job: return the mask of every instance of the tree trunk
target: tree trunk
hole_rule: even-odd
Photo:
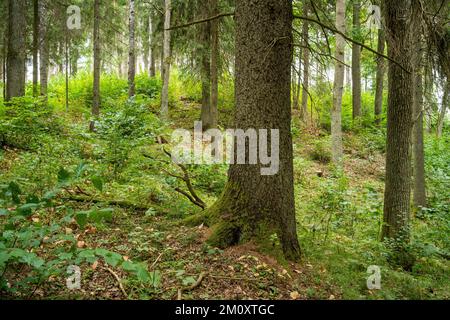
[[[25,95],[25,83],[26,77],[25,73],[26,67],[25,65],[26,61],[26,5],[25,1],[9,0],[8,37],[7,71],[7,81],[6,100],[8,101],[14,97],[20,97]]]
[[[293,149],[291,133],[290,82],[293,41],[292,32],[292,2],[283,0],[237,0],[236,5],[236,106],[235,123],[236,127],[245,130],[250,128],[259,129],[278,129],[280,138],[280,168],[276,175],[261,175],[261,164],[231,165],[229,172],[229,179],[222,197],[210,210],[208,214],[214,224],[213,233],[209,240],[211,244],[222,248],[247,241],[267,242],[270,236],[276,232],[280,240],[285,257],[290,260],[297,260],[301,257],[296,230],[293,179]]]
[[[100,93],[101,54],[100,31],[100,10],[101,0],[94,0],[94,73],[93,92],[93,96],[92,115],[94,119],[91,121],[90,128],[91,132],[95,130],[95,119],[99,117],[100,111],[101,98]]]
[[[301,81],[302,73],[301,75],[302,61],[302,57],[303,53],[301,48],[300,47],[299,53],[297,69],[297,80],[294,89],[293,109],[295,110],[299,110],[301,86]]]
[[[413,110],[413,73],[404,70],[394,63],[389,62],[389,85],[387,139],[386,170],[384,208],[384,221],[382,231],[382,238],[396,239],[404,243],[408,241],[409,233],[411,178],[411,142]],[[411,38],[411,0],[385,0],[385,18],[387,29],[388,54],[390,58],[399,63],[407,70],[412,71],[412,54],[413,48]]]
[[[421,8],[417,8],[416,6],[419,2],[415,2],[415,13],[413,14],[414,20],[414,27],[415,31],[413,34],[414,38],[414,42],[413,46],[414,50],[414,56],[413,97],[413,133],[412,137],[413,171],[414,182],[413,191],[413,199],[415,208],[418,209],[427,207],[425,172],[424,147],[424,118],[423,114],[424,110],[424,91],[423,78],[424,70],[423,66],[424,56],[423,52],[425,50],[422,38],[422,33],[420,32],[422,25],[422,20],[418,17],[420,17]]]
[[[336,33],[336,50],[335,57],[336,55],[335,73],[333,95],[333,105],[331,113],[331,125],[332,147],[332,155],[333,161],[337,166],[341,165],[343,156],[342,127],[342,101],[344,85],[344,81],[345,65],[341,62],[345,61],[345,39],[340,35]],[[337,0],[336,5],[336,27],[338,31],[345,33],[345,0]]]
[[[65,28],[65,102],[66,112],[70,111],[69,110],[69,41],[69,37],[67,28]]]
[[[7,36],[7,32],[5,32],[4,35],[3,39],[2,62],[2,71],[3,93],[3,98],[6,102],[6,89],[7,73],[7,41],[8,43]]]
[[[352,83],[353,87],[352,91],[353,99],[353,118],[354,120],[361,117],[362,113],[361,100],[361,46],[354,44],[352,46]],[[353,7],[353,27],[358,39],[360,38],[361,26],[360,18],[361,4],[359,0],[354,0]]]
[[[217,19],[211,22],[211,109],[210,107],[211,115],[211,127],[216,128],[218,124],[218,110],[219,70],[219,59],[220,55],[219,40],[219,20]],[[218,0],[211,0],[211,12],[213,16],[219,15]]]
[[[167,119],[169,116],[169,95],[168,97],[169,89],[170,74],[171,58],[171,49],[170,45],[171,41],[171,31],[169,30],[171,23],[171,0],[165,0],[165,14],[164,29],[163,52],[163,59],[162,63],[163,69],[162,75],[163,81],[163,85],[161,99],[161,116]]]
[[[414,162],[413,166],[414,178],[414,191],[413,189],[414,206],[419,209],[428,207],[427,206],[425,172],[424,147],[424,140],[423,93],[423,82],[421,70],[416,70],[414,80],[415,87],[414,98],[414,115],[413,144],[413,156]]]
[[[150,36],[150,62],[149,71],[150,77],[155,77],[156,75],[156,60],[155,55],[156,45],[154,39],[155,32],[156,28],[155,20],[150,14],[150,22],[149,26],[150,30],[149,32]]]
[[[308,48],[309,42],[309,23],[305,20],[303,23],[302,37],[303,39],[303,76],[302,95],[301,112],[302,118],[306,123],[309,119],[308,112],[308,108],[309,86],[309,81],[310,59],[310,53]],[[309,2],[305,2],[304,13],[306,17],[309,15]]]
[[[146,73],[148,72],[150,76],[150,73],[150,43],[150,34],[151,30],[150,21],[150,13],[147,13],[147,14],[144,19],[144,30],[142,38],[143,55],[144,69]]]
[[[448,80],[447,81],[444,90],[444,94],[442,99],[442,103],[440,113],[438,120],[437,129],[437,137],[440,138],[442,137],[443,129],[447,112],[448,104],[449,91],[450,87]]]
[[[130,98],[135,96],[135,85],[136,63],[136,55],[135,32],[135,0],[130,0],[129,3],[129,50],[128,73],[128,88],[129,86],[128,95]]]
[[[48,77],[49,54],[48,29],[48,20],[47,9],[45,8],[44,1],[39,1],[40,21],[40,33],[39,56],[40,90],[40,95],[44,97],[45,101],[47,99]]]
[[[383,110],[383,98],[384,84],[386,64],[384,58],[378,56],[377,59],[376,87],[375,100],[375,124],[380,127],[381,123]],[[385,31],[382,26],[378,31],[378,52],[384,53],[385,49],[386,36],[385,35]]]
[[[199,30],[201,69],[202,96],[201,117],[201,122],[202,120],[204,130],[210,129],[212,124],[211,117],[211,112],[210,108],[211,104],[211,48],[211,22],[207,22],[199,25],[198,30]],[[205,19],[210,16],[209,9],[209,5],[208,1],[204,1],[202,5],[202,17]]]
[[[70,67],[71,75],[72,77],[76,77],[78,72],[78,64],[79,54],[79,50],[75,44],[72,45],[70,61],[71,66]]]
[[[39,69],[38,71],[39,66],[38,62],[39,42],[39,23],[40,25],[39,18],[39,0],[33,0],[33,96],[36,97],[39,95],[38,83],[39,79]]]

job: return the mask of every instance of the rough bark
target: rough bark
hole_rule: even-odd
[[[100,111],[100,106],[101,102],[100,90],[101,55],[100,22],[100,12],[101,0],[95,0],[94,3],[94,66],[93,97],[92,114],[94,118],[98,118]],[[95,129],[95,123],[93,119],[90,125],[91,132]]]
[[[413,70],[412,66],[411,15],[411,0],[386,0],[384,8],[387,31],[388,54],[390,58],[401,64],[403,68],[391,62],[389,64],[389,87],[387,137],[386,170],[384,206],[384,221],[382,231],[382,239],[397,239],[403,243],[408,241],[409,233],[410,207],[411,179],[411,141],[413,113],[413,74],[404,70]]]
[[[376,87],[375,98],[375,108],[374,112],[375,116],[375,125],[380,126],[381,125],[383,109],[383,97],[385,74],[386,68],[386,64],[384,58],[378,56],[377,59]],[[385,43],[386,41],[385,30],[381,28],[378,31],[378,52],[385,52]]]
[[[352,92],[353,100],[352,98],[353,110],[353,118],[354,120],[362,116],[361,89],[361,46],[354,44],[352,46]],[[361,28],[360,14],[361,8],[361,4],[359,0],[354,0],[353,5],[353,22],[354,34],[357,34],[359,36]]]
[[[165,0],[165,14],[164,29],[163,52],[163,59],[162,63],[163,69],[162,75],[163,81],[163,85],[161,99],[161,115],[164,119],[169,117],[169,99],[168,95],[169,91],[170,71],[171,61],[171,49],[170,45],[171,39],[171,31],[169,30],[171,23],[171,0]]]
[[[219,59],[220,55],[219,40],[219,21],[220,20],[216,19],[211,22],[211,102],[210,113],[211,127],[216,128],[218,124],[218,110],[219,78]],[[219,14],[218,0],[210,0],[211,14],[214,16]]]
[[[135,96],[135,85],[136,63],[136,53],[135,30],[135,0],[130,0],[129,3],[129,50],[128,73],[128,95],[131,99],[131,97]]]
[[[296,230],[293,182],[293,149],[290,129],[291,123],[290,92],[292,49],[292,2],[283,0],[237,0],[236,5],[236,106],[235,123],[236,127],[245,130],[249,128],[260,129],[280,129],[280,169],[277,175],[263,176],[260,171],[262,165],[231,165],[229,172],[229,179],[222,197],[208,212],[213,224],[213,233],[209,240],[214,246],[225,247],[252,240],[264,243],[275,231],[279,237],[285,257],[290,260],[299,260],[300,252]]]
[[[39,0],[33,0],[33,96],[36,97],[39,95],[38,83],[39,81],[39,66],[38,62],[39,42],[39,26],[40,22],[39,13]]]
[[[308,48],[309,44],[309,25],[308,21],[303,21],[303,28],[302,32],[303,44],[303,77],[302,94],[301,113],[303,121],[308,121],[309,118],[308,113],[309,82],[310,60],[310,52]],[[307,18],[309,14],[309,2],[305,2],[304,14]]]
[[[7,72],[7,80],[6,99],[8,102],[11,98],[24,96],[25,92],[26,48],[26,3],[23,1],[9,0],[8,35]]]
[[[332,155],[333,161],[337,166],[341,165],[343,154],[342,129],[342,101],[344,86],[344,81],[345,65],[341,62],[345,60],[345,38],[336,33],[336,50],[335,57],[336,57],[333,96],[333,104],[331,114],[331,125],[332,147]],[[337,0],[336,5],[336,27],[338,31],[345,33],[345,0]]]

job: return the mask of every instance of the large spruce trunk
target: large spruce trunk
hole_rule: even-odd
[[[393,62],[389,62],[389,86],[388,109],[387,140],[386,169],[384,211],[384,221],[382,231],[382,239],[389,238],[407,242],[409,231],[411,184],[411,141],[413,114],[413,85],[412,60],[413,44],[411,32],[411,0],[385,0],[385,18],[387,29],[388,54],[390,58],[399,63],[402,67]]]
[[[285,257],[290,260],[297,260],[301,256],[296,230],[293,175],[293,149],[291,133],[290,85],[293,42],[292,35],[292,2],[285,0],[237,0],[236,5],[236,103],[235,126],[240,129],[280,129],[280,168],[278,174],[271,176],[261,176],[261,165],[231,165],[229,172],[229,179],[222,197],[208,212],[214,224],[210,242],[220,247],[225,247],[252,240],[267,242],[271,234],[277,233],[280,240]]]

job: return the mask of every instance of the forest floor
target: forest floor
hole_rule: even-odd
[[[0,185],[15,181],[29,194],[35,194],[40,198],[61,179],[61,167],[78,170],[80,162],[88,165],[82,177],[63,188],[52,207],[36,211],[26,221],[33,232],[69,214],[73,217],[62,228],[61,239],[49,244],[38,234],[39,243],[27,252],[36,254],[49,263],[56,261],[66,266],[75,251],[89,258],[79,265],[81,269],[81,286],[79,290],[69,290],[66,285],[67,274],[63,272],[41,277],[30,285],[25,285],[35,270],[23,264],[6,265],[0,277],[7,280],[6,286],[17,289],[6,293],[6,298],[53,299],[351,299],[450,299],[450,263],[446,255],[448,219],[446,193],[448,159],[446,145],[430,146],[427,151],[436,168],[430,181],[430,192],[437,207],[412,223],[417,259],[412,269],[406,271],[389,263],[389,251],[378,241],[384,186],[384,136],[377,132],[345,133],[345,164],[343,172],[337,172],[330,163],[329,136],[325,129],[304,127],[295,113],[293,126],[294,148],[295,190],[299,240],[304,256],[299,263],[288,263],[278,256],[279,243],[273,239],[273,248],[260,248],[255,244],[249,243],[222,250],[210,247],[206,241],[211,230],[205,225],[191,227],[183,224],[184,219],[202,211],[186,198],[175,191],[175,187],[186,187],[167,173],[176,173],[178,168],[170,162],[155,139],[156,135],[168,136],[176,127],[191,128],[199,113],[199,104],[181,98],[173,111],[171,127],[159,131],[154,129],[161,125],[144,110],[144,122],[155,133],[150,140],[129,138],[133,134],[138,135],[139,130],[129,132],[139,121],[135,106],[131,104],[132,118],[125,111],[105,113],[103,122],[115,130],[91,134],[86,132],[86,117],[79,113],[60,116],[57,134],[47,133],[48,120],[35,148],[4,146],[0,154]],[[226,181],[226,165],[213,166],[193,166],[189,168],[194,187],[209,207],[218,198]],[[107,221],[88,221],[82,225],[73,216],[107,208],[113,209],[113,217]],[[368,267],[372,265],[380,266],[382,273],[382,290],[367,290]],[[139,270],[133,274],[123,266],[126,262],[140,262],[150,274],[150,281]],[[120,262],[96,256],[91,252],[104,249],[113,252]],[[221,112],[221,120],[229,124],[231,112],[226,109]],[[59,260],[54,260],[65,245],[69,251]],[[27,119],[26,128],[34,120]]]

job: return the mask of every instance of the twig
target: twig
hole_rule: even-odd
[[[295,14],[294,18],[303,20],[315,23],[322,27],[327,29],[335,33],[340,35],[346,40],[360,46],[365,49],[373,53],[386,59],[400,67],[402,70],[410,74],[411,72],[412,71],[406,69],[402,64],[382,53],[360,42],[353,39],[348,36],[343,32],[342,32],[315,19],[307,17],[296,15]]]
[[[200,286],[202,282],[207,275],[207,273],[206,272],[202,272],[199,276],[197,280],[194,284],[189,287],[185,288],[182,288],[178,290],[178,300],[182,300],[182,296],[183,292],[188,292],[193,290]]]
[[[128,298],[128,295],[125,290],[122,284],[121,280],[117,274],[111,269],[106,267],[105,270],[112,274],[118,283],[119,287],[123,294],[125,298]]]
[[[151,270],[154,268],[164,253],[163,251],[157,258],[151,266],[150,269]]]
[[[218,19],[224,17],[230,16],[234,16],[234,12],[230,13],[222,13],[208,18],[195,21],[185,24],[171,27],[165,30],[172,30],[176,29],[183,28],[190,26],[207,22]]]

